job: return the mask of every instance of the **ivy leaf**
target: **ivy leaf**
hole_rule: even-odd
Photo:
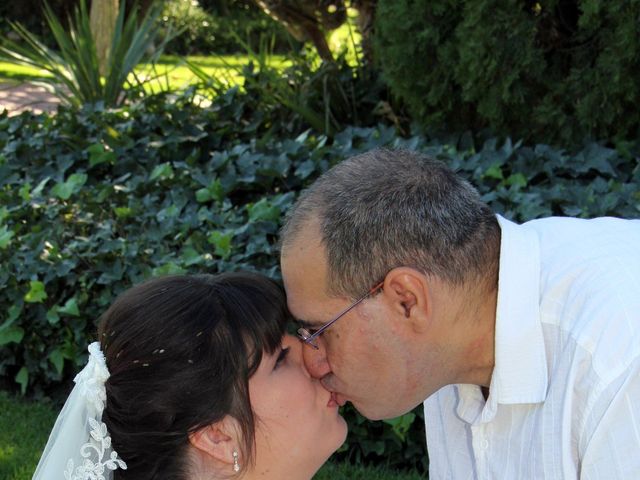
[[[63,369],[64,363],[64,356],[60,348],[57,347],[53,350],[49,354],[48,358],[54,366],[58,374],[61,374]]]
[[[174,172],[172,167],[170,163],[166,162],[156,166],[153,170],[149,177],[149,181],[154,181],[157,179],[166,179],[172,177]]]
[[[280,209],[272,204],[267,198],[264,198],[254,204],[248,204],[246,208],[247,208],[249,219],[252,222],[263,220],[264,221],[278,221],[281,215]]]
[[[86,149],[89,154],[89,163],[91,167],[104,163],[114,164],[117,158],[114,152],[106,150],[103,144],[99,143],[96,143],[91,145]]]
[[[499,164],[494,164],[487,169],[482,176],[484,177],[482,178],[491,178],[499,180],[502,180],[504,177],[503,173]]]
[[[76,317],[80,315],[77,303],[77,298],[74,296],[67,300],[63,307],[58,308],[58,313]]]
[[[516,173],[511,175],[505,180],[505,184],[508,186],[512,186],[514,185],[518,187],[523,188],[527,186],[528,182],[525,176],[521,173]]]
[[[196,200],[201,203],[205,203],[212,199],[219,201],[223,201],[225,194],[224,189],[220,180],[216,178],[207,188],[203,188],[196,191]]]
[[[185,269],[176,264],[172,262],[170,262],[154,269],[153,270],[153,275],[156,276],[175,275],[179,275],[187,273]]]
[[[396,418],[384,420],[383,419],[384,423],[391,425],[393,432],[397,435],[400,440],[404,441],[407,434],[416,417],[414,413],[409,412]]]
[[[51,325],[55,325],[59,322],[60,318],[59,314],[58,313],[58,308],[59,307],[55,306],[48,310],[46,314],[46,318],[49,324]]]
[[[20,187],[19,192],[20,197],[26,202],[30,201],[31,197],[31,192],[30,194],[31,187],[31,183],[27,182]]]
[[[24,331],[21,327],[15,326],[10,326],[6,327],[0,328],[0,346],[3,346],[9,343],[13,342],[19,344],[22,340],[24,336]]]
[[[26,391],[28,384],[29,377],[29,373],[26,367],[23,366],[18,373],[15,378],[16,382],[21,385],[21,392],[23,396],[26,392]]]
[[[80,191],[81,187],[86,183],[87,179],[87,174],[74,174],[70,175],[66,181],[57,183],[52,190],[52,194],[63,200],[67,200],[74,194]]]
[[[9,245],[10,244],[13,237],[15,235],[13,231],[8,229],[7,225],[3,225],[0,229],[0,249],[6,249]]]
[[[117,218],[124,219],[132,217],[134,212],[132,208],[126,207],[117,207],[113,209],[115,213]]]
[[[219,231],[215,231],[210,233],[207,239],[209,243],[213,244],[215,247],[215,254],[223,258],[224,259],[228,258],[231,253],[232,247],[233,232],[229,231],[223,232]]]
[[[45,289],[44,283],[37,281],[30,281],[30,289],[24,297],[24,300],[29,303],[42,303],[47,297]]]

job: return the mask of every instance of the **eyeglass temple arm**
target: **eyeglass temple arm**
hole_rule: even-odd
[[[328,328],[339,319],[354,308],[364,300],[375,293],[383,287],[385,281],[381,281],[373,287],[364,295],[358,299],[352,304],[337,315],[330,321],[321,327],[315,332],[305,340],[305,343],[310,344],[317,349],[315,345],[311,344],[312,341],[320,335]]]

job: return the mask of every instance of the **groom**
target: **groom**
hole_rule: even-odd
[[[307,367],[342,404],[349,401],[370,420],[402,415],[423,402],[431,478],[573,479],[640,479],[640,224],[639,220],[548,218],[519,225],[492,213],[474,188],[444,165],[425,156],[407,151],[375,150],[346,160],[333,168],[306,190],[288,216],[282,232],[281,266],[290,309],[300,323]]]

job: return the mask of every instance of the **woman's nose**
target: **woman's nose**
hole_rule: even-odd
[[[327,375],[331,370],[326,354],[326,349],[325,344],[321,336],[315,339],[315,343],[318,347],[316,350],[312,345],[304,344],[302,346],[304,364],[307,370],[312,377],[319,379]]]

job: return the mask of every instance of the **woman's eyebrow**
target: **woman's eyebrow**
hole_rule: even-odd
[[[316,328],[322,325],[322,323],[320,322],[315,322],[306,320],[298,319],[296,317],[296,323],[300,324],[301,327],[309,329],[310,328]]]

